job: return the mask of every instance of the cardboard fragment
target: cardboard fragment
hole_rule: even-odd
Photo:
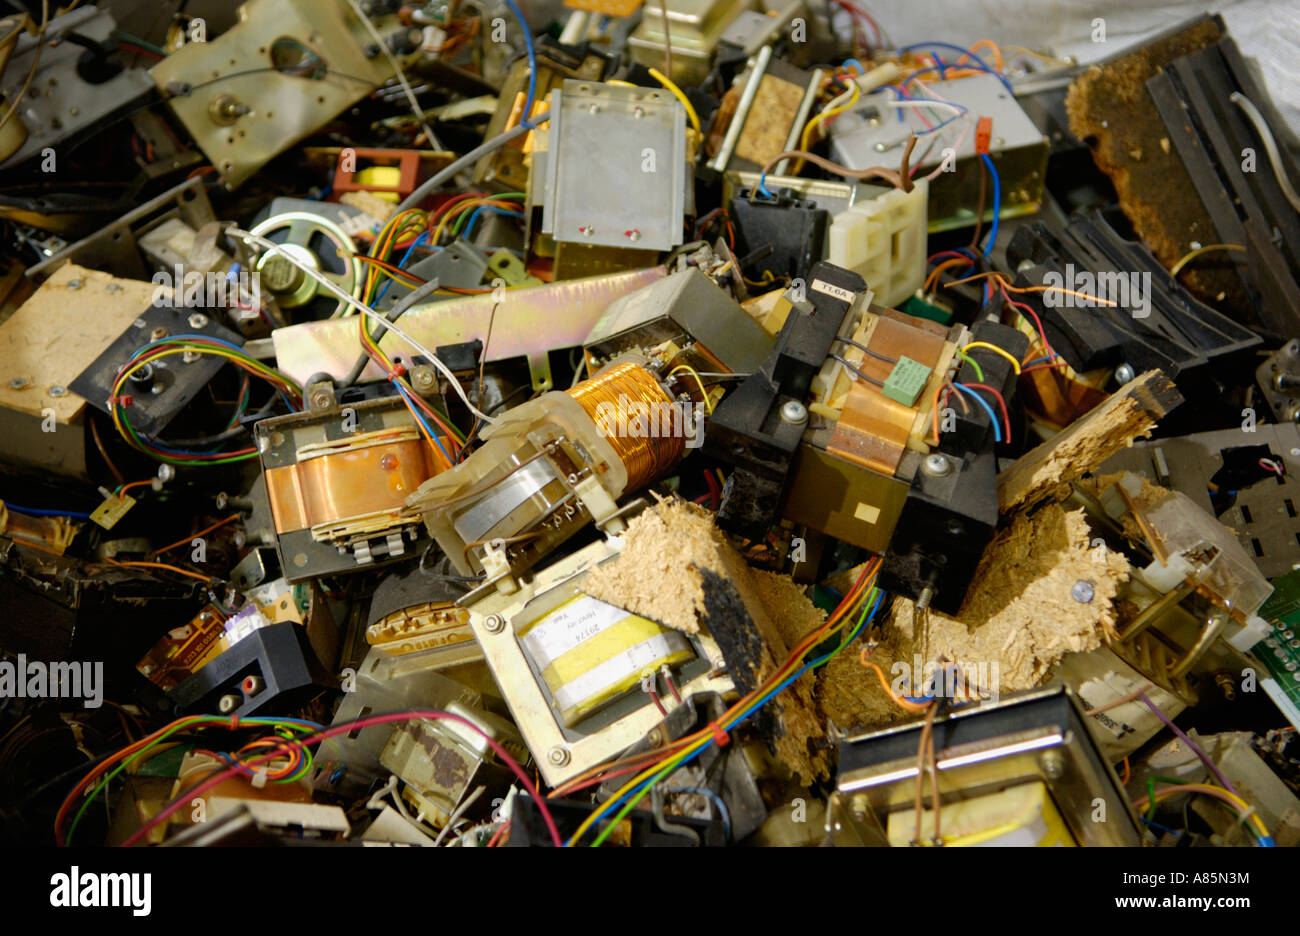
[[[722,648],[732,677],[744,694],[772,675],[788,656],[788,647],[824,618],[790,578],[751,569],[714,523],[712,513],[678,499],[663,500],[629,521],[620,557],[589,572],[582,589],[594,597],[691,635],[705,627]],[[769,739],[776,755],[805,785],[830,774],[825,752],[818,746],[825,735],[812,698],[815,677],[807,673],[768,705],[755,724]]]
[[[1117,551],[1092,548],[1091,531],[1082,510],[1068,512],[1052,502],[1032,513],[1020,513],[995,539],[984,556],[959,617],[930,613],[928,642],[913,633],[913,602],[896,598],[890,616],[875,634],[879,644],[869,657],[882,668],[891,684],[904,670],[893,670],[895,663],[904,663],[909,674],[916,670],[924,642],[928,650],[919,663],[940,660],[956,664],[967,672],[967,683],[974,686],[980,664],[990,677],[996,662],[996,687],[999,694],[1032,688],[1045,680],[1052,665],[1067,654],[1094,649],[1115,636],[1115,598],[1129,575],[1129,561]],[[892,703],[875,674],[853,652],[833,658],[818,679],[817,699],[823,715],[841,729],[875,727],[913,718]],[[1091,601],[1080,602],[1071,595],[1074,584],[1086,580],[1093,588]]]
[[[1003,514],[1031,506],[1049,497],[1066,495],[1070,484],[1140,437],[1148,435],[1160,419],[1184,400],[1174,385],[1161,371],[1151,370],[1136,377],[1058,435],[1023,455],[998,476],[999,509]]]

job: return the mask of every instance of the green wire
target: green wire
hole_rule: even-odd
[[[210,724],[221,726],[227,723],[222,720],[215,720],[210,716],[192,716],[173,726],[130,757],[124,760],[111,772],[105,776],[86,798],[70,825],[65,841],[65,845],[70,845],[75,831],[87,809],[115,777],[147,752],[174,734],[197,724]],[[241,719],[240,724],[270,725],[283,728],[286,724],[274,719]],[[314,730],[305,726],[291,726],[301,728],[309,734]]]
[[[676,757],[650,779],[636,795],[627,802],[613,818],[607,821],[605,827],[591,843],[591,847],[599,847],[621,821],[650,790],[678,767],[692,752],[689,749]],[[850,637],[845,640],[821,662],[826,663],[851,643],[865,622],[867,612],[872,602],[867,600],[875,589],[874,585],[864,599],[864,610]]]
[[[980,382],[984,382],[984,377],[981,366],[972,358],[961,351],[957,352],[958,357],[973,367]]]

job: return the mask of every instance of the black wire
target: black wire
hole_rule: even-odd
[[[830,357],[840,363],[860,378],[878,387],[884,388],[884,383],[866,374],[851,362],[839,355],[831,353]]]
[[[840,337],[836,337],[834,340],[851,346],[858,349],[864,353],[879,360],[895,365],[899,363],[897,359],[871,349],[868,347],[851,339]]]

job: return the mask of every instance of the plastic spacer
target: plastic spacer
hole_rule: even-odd
[[[724,747],[731,741],[728,734],[716,721],[709,724],[715,741],[719,747]]]

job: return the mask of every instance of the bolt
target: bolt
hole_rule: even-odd
[[[594,233],[594,228],[589,225],[583,225],[578,228],[579,232],[582,236],[590,238]]]
[[[867,818],[869,804],[868,799],[865,793],[855,793],[850,800],[850,811],[854,818],[860,821]]]
[[[647,741],[651,747],[657,747],[661,745],[663,740],[661,728],[654,728],[647,736]]]
[[[315,390],[311,395],[310,400],[311,409],[324,409],[329,407],[331,399],[331,394],[329,390],[324,388]]]
[[[641,106],[636,106],[633,110],[633,114],[635,119],[640,119],[644,117],[644,110]]]
[[[565,747],[557,746],[548,751],[548,759],[554,766],[563,766],[570,762],[570,753]]]
[[[1065,773],[1065,764],[1064,757],[1057,751],[1046,751],[1040,757],[1039,762],[1045,776],[1053,780],[1060,778]]]
[[[1090,603],[1093,599],[1095,595],[1095,589],[1092,583],[1086,580],[1078,580],[1073,585],[1071,589],[1071,596],[1076,602],[1083,603]]]
[[[161,327],[156,327],[150,332],[150,341],[159,341],[168,336],[168,329]]]
[[[589,112],[593,115],[597,115],[600,111],[600,105],[594,103],[589,106]]]
[[[947,476],[952,471],[952,465],[948,458],[941,454],[935,453],[926,457],[922,464],[922,470],[926,475],[938,478]]]
[[[197,352],[193,351],[184,351],[182,354],[182,362],[185,364],[189,364],[197,362],[201,359],[201,355]]]
[[[432,367],[425,365],[419,365],[412,370],[411,375],[412,385],[419,391],[427,391],[433,389],[436,384],[436,374]]]
[[[68,392],[65,386],[59,385],[54,385],[49,388],[48,395],[52,397],[64,397]]]
[[[641,236],[639,229],[633,229],[626,232],[628,239],[634,242],[639,240]]]
[[[81,288],[82,284],[82,280],[78,279],[71,279],[67,284],[67,288],[71,290],[76,290]]]
[[[782,420],[792,424],[801,424],[807,421],[808,416],[808,412],[805,406],[801,403],[795,400],[790,400],[783,404],[780,411]]]
[[[484,620],[483,625],[485,630],[489,633],[496,634],[502,632],[505,627],[505,620],[500,614],[490,614]]]
[[[208,317],[201,313],[194,313],[189,316],[188,323],[190,327],[197,330],[205,327],[209,322]]]
[[[1236,686],[1233,678],[1231,674],[1222,672],[1215,675],[1215,684],[1220,690],[1225,700],[1230,702],[1235,700],[1236,696]]]
[[[176,473],[174,466],[167,464],[161,464],[158,469],[157,474],[157,478],[164,483],[169,482],[174,479]]]
[[[1117,367],[1115,373],[1115,378],[1118,383],[1125,384],[1134,379],[1135,373],[1131,365],[1124,363]]]

